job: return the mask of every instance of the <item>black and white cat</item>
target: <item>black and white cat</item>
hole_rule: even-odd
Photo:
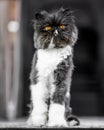
[[[34,36],[34,44],[36,49],[37,49],[34,55],[33,60],[32,68],[30,76],[31,82],[31,87],[30,85],[31,93],[31,98],[33,106],[33,109],[31,113],[29,118],[28,123],[32,124],[35,126],[47,126],[52,127],[56,126],[61,127],[61,126],[66,127],[70,124],[70,120],[75,120],[77,125],[79,122],[77,118],[71,115],[72,111],[70,105],[70,91],[71,79],[73,67],[73,46],[77,40],[78,31],[75,25],[71,11],[69,9],[65,9],[61,8],[61,9],[55,12],[51,13],[44,11],[38,13],[37,12],[35,16],[34,31],[35,29]]]

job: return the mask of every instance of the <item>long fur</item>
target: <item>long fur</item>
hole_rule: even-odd
[[[70,105],[70,91],[71,81],[73,66],[73,46],[75,43],[77,39],[78,32],[73,19],[72,14],[71,14],[69,9],[64,9],[62,8],[56,12],[50,13],[44,11],[37,13],[36,13],[35,17],[34,30],[35,28],[34,37],[34,44],[36,49],[37,47],[37,50],[34,55],[33,60],[32,68],[30,76],[31,84],[30,88],[31,90],[31,98],[33,106],[33,109],[31,113],[29,118],[28,123],[33,125],[36,126],[45,126],[56,127],[54,126],[62,127],[60,126],[68,127],[68,118],[71,117],[72,111]],[[45,30],[46,25],[51,27],[50,31]],[[64,25],[64,29],[60,28],[60,25]]]

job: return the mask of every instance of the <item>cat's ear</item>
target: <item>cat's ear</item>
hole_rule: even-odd
[[[71,13],[71,10],[68,8],[64,9],[63,8],[63,13]]]
[[[64,10],[62,11],[64,15],[66,15],[69,16],[67,15],[72,16],[74,11],[70,10],[72,9],[67,8],[66,9],[62,9]]]
[[[45,17],[48,13],[46,11],[43,11],[35,13],[35,19],[38,20],[44,19]]]
[[[75,22],[75,18],[73,14],[74,14],[75,11],[72,11],[72,10],[68,8],[64,9],[65,8],[60,8],[59,13],[61,13],[62,16],[69,19],[73,21],[73,24]]]
[[[68,8],[64,9],[62,6],[59,10],[59,12],[64,13],[65,13],[72,11]]]
[[[59,9],[59,13],[63,14],[65,16],[72,16],[74,11],[72,11],[72,10],[68,8],[64,9],[63,7]]]
[[[35,19],[37,20],[42,18],[42,16],[40,12],[36,12],[38,13],[35,13]]]

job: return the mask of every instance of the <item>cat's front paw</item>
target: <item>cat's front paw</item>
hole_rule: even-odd
[[[41,127],[46,125],[47,120],[47,116],[44,114],[42,115],[40,115],[30,116],[27,122],[28,125],[32,125],[36,127]]]
[[[49,118],[48,123],[48,127],[68,127],[67,123],[64,116],[65,108],[63,105],[54,103],[52,104],[51,105],[49,111]]]
[[[66,120],[62,119],[64,120],[60,120],[60,117],[58,120],[54,119],[53,121],[49,121],[47,125],[49,127],[68,127]]]

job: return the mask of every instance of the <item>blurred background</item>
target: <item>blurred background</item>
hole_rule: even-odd
[[[14,120],[14,119],[27,117],[30,109],[29,107],[30,101],[30,95],[29,86],[30,84],[29,75],[31,68],[31,63],[33,55],[35,51],[33,44],[33,25],[32,20],[33,22],[35,12],[42,10],[50,11],[54,9],[59,9],[60,7],[69,8],[75,11],[74,15],[76,18],[76,24],[78,28],[79,32],[79,36],[78,41],[74,48],[74,61],[75,67],[73,75],[71,94],[72,94],[71,105],[73,109],[73,113],[79,116],[104,116],[104,0],[41,0],[0,0],[0,120]]]

